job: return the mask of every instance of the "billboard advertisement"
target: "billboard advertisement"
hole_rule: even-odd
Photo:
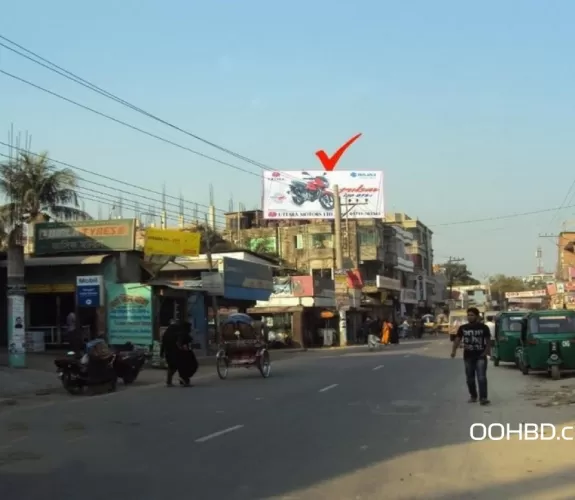
[[[384,212],[383,171],[264,171],[263,184],[263,199],[262,208],[265,219],[326,219],[333,218],[334,201],[333,186],[338,184],[342,206],[342,214],[352,218],[383,218]]]

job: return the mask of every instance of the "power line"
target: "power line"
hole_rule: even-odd
[[[149,193],[162,197],[164,193],[143,187],[102,174],[96,173],[84,168],[46,156],[43,157],[48,161],[57,164],[98,177]],[[0,140],[0,145],[2,145],[15,150],[19,152],[31,155],[35,157],[40,157],[40,155],[27,150],[27,149],[12,146]],[[120,190],[114,187],[110,187],[103,184],[96,183],[95,181],[90,181],[86,179],[78,178],[81,180],[119,191],[130,194],[135,194],[128,191]],[[166,198],[174,199],[180,201],[180,199],[174,196],[165,194]],[[197,203],[197,205],[207,208],[210,206],[207,205]],[[221,209],[216,209],[217,211],[225,213],[225,211]],[[3,156],[9,158],[9,155],[1,154]],[[205,210],[200,213],[207,213]],[[193,203],[188,201],[187,201],[187,203]]]
[[[136,131],[165,143],[225,166],[229,167],[256,177],[261,180],[262,175],[230,163],[224,161],[200,152],[166,138],[153,133],[90,107],[80,103],[63,95],[57,93],[28,80],[8,72],[0,69],[0,73],[11,78],[76,106],[80,108],[93,113]],[[284,172],[284,177],[293,180],[300,180]],[[262,167],[263,170],[270,171],[276,170],[266,167]],[[277,182],[288,187],[290,183],[282,182]]]
[[[444,223],[430,225],[430,227],[440,227],[484,222],[514,218],[551,212],[557,210],[557,206],[553,208],[550,208],[533,211],[489,217],[485,218],[459,221]],[[575,207],[575,205],[567,205],[561,208],[570,208]]]
[[[60,75],[69,80],[79,84],[97,93],[159,122],[221,151],[247,162],[264,169],[273,170],[271,167],[212,142],[163,119],[125,100],[60,66],[6,37],[0,34],[0,38],[28,53],[34,57],[31,57],[1,42],[1,46],[51,71]]]
[[[102,112],[73,100],[30,81],[8,72],[0,69],[0,73],[11,78],[58,98],[83,109],[115,122],[119,124],[141,133],[165,143],[176,147],[201,157],[248,174],[261,178],[261,175],[238,166],[205,154],[158,135]]]

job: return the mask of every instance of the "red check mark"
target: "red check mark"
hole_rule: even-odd
[[[333,171],[344,153],[362,134],[360,133],[353,137],[349,140],[335,152],[333,156],[328,157],[324,150],[319,150],[315,153],[321,162],[323,166],[325,171]]]

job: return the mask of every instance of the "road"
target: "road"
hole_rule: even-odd
[[[573,441],[472,441],[469,430],[472,423],[573,423],[572,379],[555,382],[536,376],[525,377],[511,368],[489,366],[491,407],[468,404],[461,359],[450,360],[448,340],[427,341],[415,341],[369,353],[363,348],[302,354],[274,364],[272,376],[266,381],[255,370],[235,369],[224,382],[211,375],[203,375],[192,388],[141,387],[110,395],[43,402],[37,406],[17,407],[0,412],[0,484],[3,499],[60,500],[64,492],[88,500],[105,497],[147,500],[169,497],[191,497],[204,500],[309,499],[425,499],[498,498],[553,499],[574,498]],[[535,406],[538,401],[548,402],[548,407]]]

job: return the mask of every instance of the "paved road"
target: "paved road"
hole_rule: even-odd
[[[204,500],[219,499],[371,499],[550,498],[574,498],[573,441],[471,441],[468,430],[472,423],[567,422],[572,416],[570,380],[555,382],[536,376],[525,377],[513,369],[490,367],[492,407],[485,408],[466,403],[461,360],[450,360],[447,340],[410,342],[371,353],[359,348],[300,355],[275,364],[272,377],[264,381],[256,371],[234,370],[226,382],[205,374],[192,389],[145,387],[111,395],[41,403],[37,406],[9,409],[0,414],[0,482],[3,499],[60,500],[64,492],[78,495],[87,500],[103,498],[137,498],[141,500],[185,496]],[[536,401],[549,401],[550,407],[536,407]]]

